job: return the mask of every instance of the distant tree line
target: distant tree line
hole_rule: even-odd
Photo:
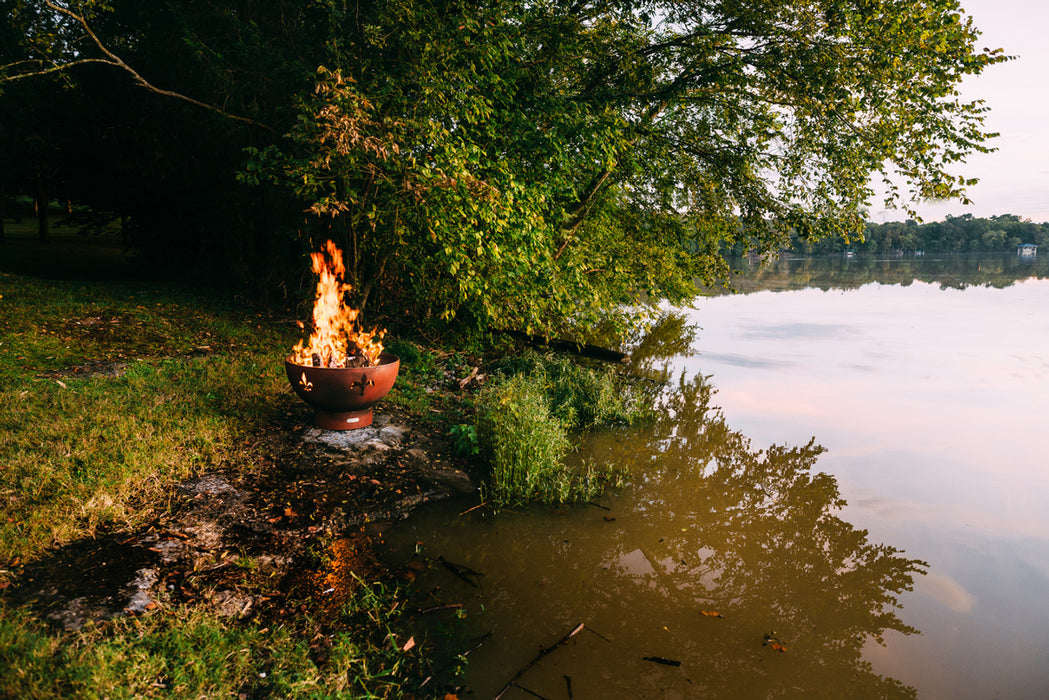
[[[947,216],[943,221],[918,224],[914,219],[903,222],[867,223],[862,240],[837,237],[811,241],[792,234],[789,251],[809,255],[840,254],[850,250],[859,253],[882,254],[925,252],[932,253],[1013,252],[1022,244],[1033,244],[1049,249],[1049,223],[1037,223],[1010,213],[981,219],[967,214],[958,217]]]

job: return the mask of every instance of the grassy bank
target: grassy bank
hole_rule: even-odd
[[[264,474],[274,463],[258,454],[259,435],[268,431],[292,440],[288,425],[309,422],[309,410],[290,391],[281,360],[299,337],[295,314],[255,306],[207,290],[143,279],[133,260],[115,244],[57,236],[51,247],[15,237],[0,259],[0,590],[17,585],[25,570],[66,544],[104,535],[133,533],[171,513],[176,484],[206,473]],[[283,602],[280,615],[228,616],[196,599],[163,605],[141,613],[89,624],[74,632],[57,632],[39,612],[0,601],[0,698],[129,697],[406,697],[432,673],[427,645],[405,635],[406,590],[372,577],[337,610],[315,610],[316,590]],[[609,470],[567,470],[564,457],[579,430],[634,420],[644,413],[623,400],[628,393],[610,371],[584,368],[562,359],[528,353],[484,369],[461,349],[443,350],[391,336],[389,349],[402,357],[401,373],[383,405],[420,431],[446,440],[462,457],[490,468],[485,493],[493,507],[588,500],[622,475]],[[249,586],[270,590],[262,571],[248,573]],[[442,696],[433,681],[420,696]],[[247,555],[236,566],[256,566]]]
[[[0,250],[0,589],[18,584],[20,572],[63,544],[105,532],[131,532],[168,510],[174,486],[187,478],[216,471],[243,473],[262,468],[251,448],[252,438],[275,420],[309,412],[290,392],[281,360],[300,335],[290,314],[262,309],[207,291],[141,279],[118,245],[57,237],[52,247],[16,237]],[[429,662],[422,645],[409,645],[401,632],[405,593],[398,587],[372,581],[362,585],[340,609],[316,619],[308,603],[279,619],[229,617],[194,603],[158,607],[143,614],[89,624],[76,632],[58,632],[35,612],[0,601],[0,698],[128,697],[403,697],[425,677]],[[444,372],[432,353],[416,349],[415,363],[407,363],[388,402],[399,410],[432,416],[438,402],[424,387]]]

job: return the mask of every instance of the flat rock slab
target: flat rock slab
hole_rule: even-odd
[[[335,431],[318,428],[312,428],[305,430],[301,438],[304,442],[320,444],[342,450],[373,449],[386,450],[399,448],[403,445],[408,435],[408,430],[405,426],[391,425],[378,425],[378,418],[370,427],[341,431]]]

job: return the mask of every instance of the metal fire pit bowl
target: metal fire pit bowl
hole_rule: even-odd
[[[340,368],[308,367],[292,362],[290,357],[285,360],[286,374],[296,394],[315,409],[315,424],[319,427],[330,430],[347,430],[366,427],[372,423],[372,407],[382,399],[392,388],[399,370],[399,357],[384,352],[380,357],[380,363],[374,367]]]

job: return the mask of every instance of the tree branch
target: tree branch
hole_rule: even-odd
[[[229,119],[252,125],[273,132],[273,128],[249,118],[230,113],[216,106],[174,91],[164,89],[152,84],[117,55],[106,47],[90,26],[85,17],[55,3],[51,0],[44,0],[44,4],[55,12],[71,19],[81,26],[88,36],[105,58],[97,58],[81,59],[42,70],[2,77],[0,82],[9,82],[25,78],[63,71],[75,66],[91,63],[101,63],[121,69],[128,73],[139,86],[156,94],[184,101]]]

